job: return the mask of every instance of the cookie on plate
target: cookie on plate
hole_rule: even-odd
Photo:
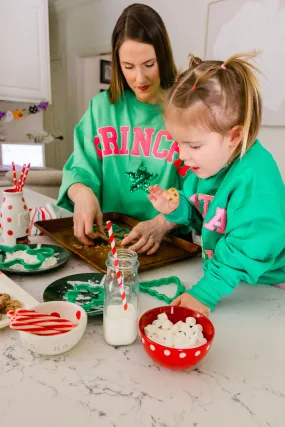
[[[6,307],[7,301],[11,300],[10,299],[10,295],[8,294],[1,293],[0,296],[0,312]]]
[[[11,299],[10,295],[5,293],[0,293],[0,300],[2,300],[7,301]]]
[[[21,303],[17,300],[9,300],[6,304],[6,308],[5,306],[4,311],[6,314],[10,311],[12,311],[16,310],[16,309],[21,307]]]

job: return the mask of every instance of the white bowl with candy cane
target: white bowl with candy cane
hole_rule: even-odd
[[[87,324],[87,314],[81,307],[75,304],[63,301],[50,302],[42,303],[29,310],[18,309],[7,314],[10,319],[10,328],[18,331],[22,342],[26,348],[36,353],[44,355],[55,355],[63,353],[69,350],[79,342],[85,331]]]

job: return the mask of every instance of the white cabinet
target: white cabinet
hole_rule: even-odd
[[[22,101],[24,102],[51,101],[50,76],[49,31],[48,26],[48,0],[0,0],[0,100]]]

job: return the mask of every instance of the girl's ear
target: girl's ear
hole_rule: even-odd
[[[235,149],[234,150],[238,147],[242,140],[244,135],[244,131],[243,126],[239,125],[235,126],[228,132],[228,135],[230,143],[231,148]]]

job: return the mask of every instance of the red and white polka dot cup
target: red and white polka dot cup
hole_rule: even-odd
[[[141,316],[138,327],[141,341],[146,352],[156,363],[166,368],[174,370],[183,370],[191,368],[201,361],[208,353],[211,347],[215,333],[214,327],[211,321],[203,315],[193,310],[183,307],[161,306],[163,307],[157,307],[148,311]],[[201,346],[193,348],[178,349],[164,346],[153,341],[145,335],[144,330],[145,327],[153,322],[160,313],[166,313],[169,320],[173,323],[177,323],[179,320],[185,322],[187,317],[195,317],[197,324],[202,324],[204,337],[207,339],[207,343]]]
[[[9,246],[13,246],[17,244],[17,239],[21,239],[21,244],[23,241],[29,234],[30,214],[26,203],[23,195],[23,191],[18,192],[14,189],[7,189],[3,191],[3,197],[1,206],[0,221],[2,244]]]

